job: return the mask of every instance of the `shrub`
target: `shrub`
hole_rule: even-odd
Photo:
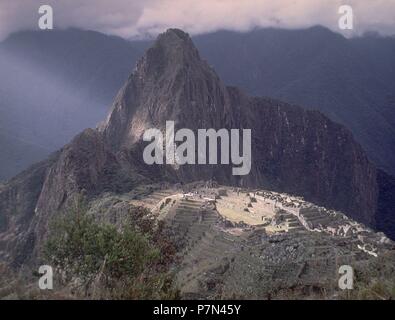
[[[45,256],[64,273],[66,282],[76,279],[83,283],[87,296],[93,286],[100,288],[98,296],[107,298],[136,299],[162,298],[173,297],[177,295],[172,286],[172,280],[163,266],[162,247],[157,245],[153,238],[159,238],[158,234],[143,233],[140,226],[127,225],[121,230],[117,230],[115,226],[108,224],[98,224],[91,215],[86,214],[87,210],[85,206],[78,205],[67,214],[59,218],[52,224],[50,235],[45,246]]]

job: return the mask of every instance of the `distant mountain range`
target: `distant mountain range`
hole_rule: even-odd
[[[252,31],[248,33],[221,32],[200,36],[194,39],[203,56],[212,64],[226,83],[238,86],[253,95],[273,97],[320,111],[336,122],[343,124],[352,131],[356,139],[364,148],[373,162],[391,174],[395,174],[395,38],[384,38],[372,35],[357,38],[347,39],[342,36],[322,27],[315,27],[303,30],[289,30],[267,29]]]
[[[347,39],[322,27],[299,30],[260,29],[245,33],[224,31],[198,36],[193,39],[201,54],[216,70],[226,84],[238,86],[252,95],[273,97],[319,111],[350,129],[369,157],[377,166],[394,175],[395,167],[395,39],[369,35],[359,38]],[[95,32],[70,29],[65,31],[37,32],[30,31],[13,34],[0,45],[0,135],[15,151],[0,156],[0,180],[9,178],[38,159],[43,159],[49,152],[59,148],[77,133],[87,127],[92,127],[104,117],[114,96],[133,68],[137,60],[153,41],[129,41]],[[22,155],[17,150],[26,150]]]

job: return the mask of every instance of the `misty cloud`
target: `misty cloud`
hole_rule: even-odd
[[[301,28],[319,24],[339,32],[338,25],[338,9],[340,5],[347,4],[353,6],[355,18],[355,34],[360,34],[368,30],[379,31],[384,34],[395,34],[395,2],[391,0],[350,0],[346,1],[342,0],[248,0],[244,1],[236,0],[122,0],[72,0],[26,0],[22,1],[6,0],[0,0],[0,41],[12,32],[25,29],[37,29],[38,13],[38,7],[43,4],[53,5],[55,26],[59,28],[75,27],[94,30],[127,38],[150,34],[154,35],[170,27],[179,27],[192,34],[198,34],[223,29],[244,31],[257,27],[264,27]]]

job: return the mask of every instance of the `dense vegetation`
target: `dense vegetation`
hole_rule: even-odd
[[[144,218],[147,214],[143,208],[132,208],[135,217],[140,215],[141,219],[136,220],[134,224],[127,224],[119,230],[115,226],[95,221],[94,217],[88,214],[86,206],[79,204],[67,214],[58,219],[52,224],[51,233],[45,247],[45,254],[48,259],[62,276],[62,285],[69,286],[77,297],[85,298],[138,299],[162,299],[177,298],[178,293],[174,288],[172,278],[169,272],[168,268],[175,251],[170,242],[166,239],[161,226],[156,226],[154,221]]]

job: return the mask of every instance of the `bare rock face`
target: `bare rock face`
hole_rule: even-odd
[[[0,188],[0,260],[9,262],[13,265],[17,267],[24,263],[33,250],[35,241],[35,234],[29,234],[28,230],[34,218],[36,205],[42,189],[47,172],[57,159],[58,154],[54,154],[47,160],[34,165],[9,181],[6,185]]]
[[[278,191],[301,195],[310,201],[347,212],[351,217],[370,225],[374,224],[374,214],[377,203],[377,193],[376,170],[368,160],[360,146],[353,139],[352,135],[343,127],[334,123],[318,112],[304,110],[301,108],[268,99],[257,98],[250,100],[249,106],[250,110],[248,122],[255,134],[254,150],[253,154],[256,173],[250,177],[262,177],[257,183]]]
[[[309,111],[274,100],[248,97],[236,88],[225,87],[210,66],[201,59],[189,36],[180,30],[171,29],[159,36],[154,45],[139,62],[135,70],[117,96],[107,119],[96,131],[88,128],[49,160],[27,171],[0,188],[0,243],[1,257],[18,265],[22,264],[35,256],[52,217],[60,212],[64,211],[77,193],[84,193],[90,199],[104,192],[125,193],[144,182],[168,180],[178,182],[188,182],[196,180],[215,180],[221,184],[240,185],[247,187],[259,187],[303,196],[309,201],[343,211],[359,221],[376,227],[375,217],[378,206],[377,170],[370,164],[361,148],[346,129],[332,122],[318,112]],[[205,129],[252,129],[252,168],[249,175],[241,177],[233,176],[230,165],[186,165],[176,168],[166,165],[145,165],[142,158],[144,144],[142,137],[145,130],[153,127],[163,130],[167,120],[174,120],[176,128]]]
[[[206,62],[201,60],[198,52],[188,35],[179,30],[172,29],[159,36],[155,44],[138,63],[135,71],[117,97],[110,114],[102,130],[107,140],[114,146],[130,146],[140,140],[144,131],[152,127],[163,129],[167,120],[174,120],[181,128],[227,128],[231,123],[233,113],[230,104],[231,102],[226,89],[214,71],[210,68]]]
[[[122,192],[132,187],[133,179],[127,179],[127,175],[122,175],[123,171],[114,154],[108,149],[101,136],[96,130],[88,129],[73,139],[71,143],[63,148],[56,163],[47,172],[35,210],[35,215],[30,226],[29,231],[35,234],[37,239],[41,240],[45,235],[52,217],[72,205],[76,195],[81,193],[90,198],[107,191]]]

